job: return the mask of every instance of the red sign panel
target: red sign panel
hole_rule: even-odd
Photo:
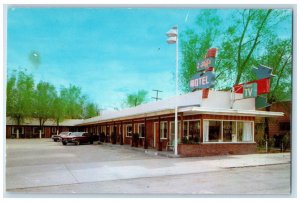
[[[257,83],[257,95],[265,94],[270,92],[270,78],[263,78],[265,79],[254,80],[256,81],[247,82],[246,84]],[[244,84],[238,84],[240,85],[235,85],[234,88],[234,92],[237,93],[241,93],[242,95],[243,91],[243,86]]]

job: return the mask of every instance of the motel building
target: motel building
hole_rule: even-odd
[[[175,109],[177,100],[178,112],[178,117],[177,152],[181,157],[202,156],[236,154],[248,154],[256,152],[256,143],[254,137],[255,131],[254,122],[256,117],[280,117],[285,114],[281,112],[260,111],[255,109],[255,98],[242,99],[243,95],[230,92],[210,90],[207,98],[202,98],[203,89],[167,99],[144,104],[138,106],[117,111],[103,111],[100,116],[84,120],[68,120],[64,122],[59,130],[80,131],[90,132],[99,136],[101,141],[116,144],[122,144],[133,145],[133,136],[138,137],[137,143],[133,146],[141,147],[145,149],[155,149],[159,151],[163,151],[167,150],[174,151],[175,143]],[[48,124],[48,134],[42,137],[49,137],[49,133],[55,133],[56,129],[55,125]],[[7,127],[7,138],[13,133],[13,126],[12,121]],[[112,140],[112,135],[116,133],[115,140]],[[32,125],[30,127],[37,127]]]

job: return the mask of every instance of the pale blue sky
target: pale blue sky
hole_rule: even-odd
[[[156,95],[153,89],[164,91],[158,96],[165,98],[175,95],[175,45],[169,45],[165,42],[167,38],[165,34],[173,25],[179,25],[179,32],[195,25],[195,21],[200,9],[125,8],[14,8],[10,7],[8,11],[7,24],[7,66],[8,72],[14,69],[25,69],[34,75],[36,82],[43,80],[54,84],[58,88],[62,85],[67,87],[70,83],[80,87],[87,96],[101,108],[107,108],[120,107],[127,94],[142,89],[149,91],[149,98]],[[35,66],[28,58],[32,50],[40,54],[41,62],[39,66]]]

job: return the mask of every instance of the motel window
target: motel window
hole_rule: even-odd
[[[167,139],[168,131],[168,126],[167,122],[161,122],[160,125],[161,123],[160,128],[160,133],[161,139]]]
[[[289,131],[290,129],[290,122],[281,122],[280,121],[279,126],[280,131]]]
[[[221,132],[222,122],[220,121],[209,121],[208,132],[209,139],[208,137],[209,142],[221,142],[222,140]]]
[[[114,126],[112,124],[110,127],[110,133],[108,134],[112,135],[114,131]]]
[[[144,123],[140,123],[138,126],[138,130],[139,136],[140,138],[144,138],[145,136],[145,124]]]
[[[183,143],[192,142],[196,143],[200,142],[200,120],[193,120],[189,121],[184,121],[184,129],[183,140],[182,138]]]
[[[237,137],[236,128],[236,121],[223,121],[223,141],[226,142],[236,142],[236,135]]]
[[[105,133],[105,126],[101,126],[101,133]]]
[[[17,134],[17,131],[18,127],[12,127],[12,134]],[[19,127],[19,134],[24,134],[24,127]]]
[[[41,127],[33,127],[33,134],[39,134],[39,128]],[[44,128],[42,128],[41,133],[44,134]]]
[[[56,133],[57,131],[56,127],[52,127],[51,130],[52,134]]]
[[[132,135],[132,129],[133,129],[132,125],[126,125],[126,137],[131,137]]]
[[[205,120],[204,123],[204,142],[252,142],[253,140],[253,122],[233,121],[221,121],[209,120]]]
[[[175,125],[174,121],[172,122],[170,122],[170,140],[169,140],[172,144],[173,145],[175,137]],[[182,123],[178,122],[178,143],[180,143],[181,131],[181,124]]]
[[[253,122],[237,122],[238,140],[238,142],[252,142],[253,140]]]

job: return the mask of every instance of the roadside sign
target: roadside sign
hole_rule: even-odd
[[[192,77],[190,81],[190,90],[192,91],[196,89],[210,88],[214,86],[215,82],[215,74],[212,72],[206,72],[203,74],[197,73],[194,75]]]
[[[256,83],[253,83],[249,84],[244,84],[243,89],[243,98],[250,98],[257,97],[257,85]]]

